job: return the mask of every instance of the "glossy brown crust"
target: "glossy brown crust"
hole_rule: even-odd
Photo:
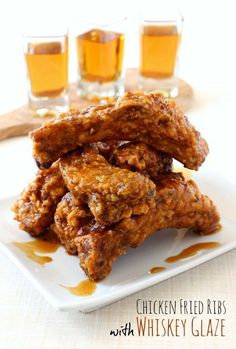
[[[36,236],[42,233],[53,223],[55,210],[58,203],[67,191],[67,189],[61,175],[58,162],[55,162],[49,169],[39,170],[36,177],[22,193],[19,199],[14,205],[12,209],[15,214],[15,218],[19,223],[20,228],[26,231],[32,236]]]
[[[203,234],[211,234],[220,228],[220,218],[216,208],[212,201],[206,196],[200,193],[195,183],[191,180],[186,182],[181,174],[176,174],[172,173],[164,177],[158,182],[157,187],[156,206],[146,214],[138,216],[133,216],[117,223],[108,228],[99,225],[94,221],[80,229],[75,242],[77,246],[81,266],[90,279],[97,281],[101,280],[109,274],[112,268],[112,263],[120,256],[126,253],[128,246],[137,247],[149,236],[155,232],[164,228],[192,228],[197,232]]]
[[[77,247],[75,243],[75,238],[80,228],[85,225],[89,223],[93,217],[92,216],[90,211],[87,206],[77,200],[77,204],[75,205],[71,194],[67,193],[62,199],[58,205],[55,213],[54,220],[55,223],[53,224],[52,228],[58,237],[60,241],[64,246],[69,254],[76,255],[77,253]]]
[[[52,223],[56,205],[67,190],[61,176],[58,161],[46,170],[39,170],[34,181],[25,190],[13,208],[15,212],[15,217],[20,223],[20,227],[34,236],[41,234]],[[154,179],[161,173],[170,170],[172,161],[170,157],[167,155],[157,153],[149,147],[140,143],[136,143],[117,141],[113,142],[111,141],[107,143],[101,142],[92,145],[94,148],[107,158],[109,162],[119,166],[124,167],[133,171],[135,170]],[[63,242],[63,231],[58,232],[61,237],[62,243],[66,245],[66,238]],[[65,208],[65,198],[59,206]],[[76,214],[81,222],[82,212]],[[71,250],[67,252],[73,253]]]
[[[161,152],[158,152],[152,148],[143,143],[138,142],[136,143],[128,142],[124,143],[117,144],[115,148],[113,148],[109,158],[109,162],[120,168],[124,168],[132,171],[136,171],[150,178],[155,181],[159,176],[172,171],[172,158],[166,154]]]
[[[165,99],[157,94],[152,94],[134,93],[128,92],[115,103],[96,107],[90,108],[81,112],[71,111],[68,116],[47,124],[40,128],[30,133],[33,143],[33,153],[37,164],[41,167],[47,167],[64,154],[77,148],[78,146],[98,141],[115,140],[124,140],[139,141],[149,145],[158,150],[166,153],[183,163],[187,167],[195,170],[199,168],[208,153],[208,147],[206,142],[189,122],[181,110],[176,105],[174,101]]]
[[[155,205],[155,184],[148,178],[138,173],[123,169],[118,168],[110,165],[102,155],[98,153],[96,149],[92,147],[87,147],[83,152],[76,151],[63,157],[60,161],[60,167],[62,175],[68,189],[76,200],[86,202],[97,222],[104,225],[109,225],[122,219],[127,218],[134,214],[138,215],[146,213]]]

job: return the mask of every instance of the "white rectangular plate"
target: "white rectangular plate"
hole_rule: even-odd
[[[224,178],[216,177],[215,174],[205,173],[195,176],[202,191],[212,197],[221,212],[223,228],[219,233],[208,236],[199,236],[190,232],[181,238],[176,229],[165,230],[153,235],[140,247],[136,249],[129,249],[127,254],[114,263],[112,272],[105,280],[97,284],[96,292],[92,295],[84,297],[72,295],[69,291],[59,285],[74,286],[86,278],[79,265],[79,261],[77,257],[67,255],[65,251],[61,246],[54,254],[47,254],[54,258],[52,262],[42,266],[28,259],[12,242],[17,241],[21,242],[33,240],[27,234],[18,228],[17,222],[13,221],[13,217],[10,208],[15,198],[2,200],[0,204],[0,247],[19,268],[32,282],[35,286],[55,308],[62,310],[69,310],[76,309],[86,313],[107,305],[133,293],[160,282],[199,265],[236,247],[236,219],[235,215],[236,199],[236,187],[234,183],[227,182]],[[196,243],[209,241],[220,242],[220,247],[203,251],[193,257],[170,264],[164,262],[168,256],[176,255],[185,248]],[[149,269],[155,266],[165,266],[165,270],[156,274],[148,274]]]

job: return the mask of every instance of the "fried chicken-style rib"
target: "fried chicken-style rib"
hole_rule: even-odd
[[[36,236],[42,233],[53,223],[55,211],[58,203],[67,191],[67,190],[60,172],[58,162],[55,162],[49,169],[39,170],[36,177],[22,193],[19,199],[14,205],[12,209],[15,213],[15,218],[19,223],[20,228],[28,232],[32,236]]]
[[[146,176],[147,176],[153,180],[155,180],[162,174],[167,172],[171,172],[172,168],[172,158],[166,154],[161,152],[156,151],[145,144],[141,143],[127,143],[129,144],[124,144],[115,148],[110,158],[109,162],[114,163],[117,167],[124,168],[141,173]]]
[[[55,210],[57,204],[66,191],[66,188],[59,169],[58,162],[56,162],[49,169],[39,170],[35,179],[22,194],[20,198],[14,206],[15,217],[20,223],[20,227],[34,236],[38,235],[44,232],[47,227],[52,223]],[[158,175],[171,170],[172,162],[171,158],[167,155],[162,153],[158,153],[149,147],[140,143],[122,142],[99,142],[93,145],[101,154],[104,154],[109,162],[114,164],[131,170],[135,170],[154,179],[158,178]],[[48,200],[43,203],[46,198]]]
[[[206,142],[189,122],[181,110],[176,105],[174,101],[165,99],[161,96],[157,94],[148,94],[127,92],[124,96],[119,99],[116,103],[95,107],[91,107],[81,112],[71,111],[64,117],[51,123],[46,124],[30,134],[33,141],[33,153],[36,161],[39,167],[49,167],[51,163],[70,151],[75,150],[78,146],[99,141],[114,140],[124,140],[139,141],[151,146],[156,149],[166,153],[183,163],[185,167],[197,170],[204,160],[208,152],[208,146]]]
[[[97,152],[95,148],[91,147],[87,147],[83,152],[76,151],[63,157],[60,161],[60,166],[61,172],[67,187],[76,201],[78,199],[88,204],[91,211],[97,222],[104,225],[109,225],[122,219],[129,217],[134,214],[139,215],[145,213],[155,205],[155,184],[148,178],[138,173],[115,167],[109,164],[103,156]]]
[[[154,180],[157,180],[159,176],[171,171],[172,167],[172,159],[167,155],[161,152],[157,152],[146,145],[141,143],[137,143],[117,141],[111,141],[107,142],[98,142],[92,145],[97,151],[105,157],[110,163],[122,168],[135,171],[147,176]],[[75,235],[81,227],[89,223],[94,218],[88,208],[81,202],[74,205],[72,194],[67,193],[58,205],[56,211],[54,218],[55,224],[53,225],[53,229],[66,249],[69,254],[77,254],[77,248],[74,242]]]
[[[154,149],[141,142],[117,141],[109,141],[105,142],[97,142],[92,145],[106,158],[108,162],[115,166],[129,170],[138,172],[148,177],[153,180],[157,180],[159,176],[165,173],[172,171],[172,158],[168,155],[162,152],[158,152]]]
[[[97,281],[101,280],[109,274],[112,268],[112,263],[120,256],[126,253],[128,247],[137,247],[150,235],[159,230],[166,228],[192,228],[197,232],[203,234],[210,234],[220,228],[219,215],[216,208],[211,200],[206,196],[201,194],[195,183],[191,180],[186,182],[181,174],[172,173],[162,178],[157,184],[156,206],[147,213],[139,216],[134,216],[123,220],[109,227],[105,227],[98,224],[93,220],[89,224],[82,227],[74,234],[79,256],[81,266],[90,279]],[[70,229],[69,227],[64,229]]]
[[[75,237],[79,229],[83,226],[89,223],[93,217],[88,207],[78,200],[75,206],[72,195],[68,192],[62,199],[60,203],[57,206],[54,218],[54,223],[52,227],[53,231],[55,232],[58,237],[60,241],[65,247],[68,253],[73,255],[77,255],[77,248],[75,244]]]

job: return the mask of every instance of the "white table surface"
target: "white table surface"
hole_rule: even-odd
[[[29,348],[91,348],[220,348],[235,348],[236,310],[236,251],[232,251],[207,263],[174,278],[129,297],[108,307],[89,314],[75,313],[60,313],[51,307],[8,259],[0,252],[0,349]],[[181,76],[193,86],[195,93],[193,108],[188,113],[190,120],[202,133],[210,144],[210,154],[201,170],[211,169],[236,183],[235,167],[236,133],[235,128],[236,124],[235,91],[236,78],[235,29],[234,1],[201,1],[195,2],[182,0],[175,2],[183,13],[185,18],[183,42],[181,53]],[[204,300],[209,298],[226,300],[227,308],[227,336],[223,338],[158,338],[120,337],[114,338],[109,336],[109,331],[135,318],[135,302],[137,298],[150,299],[163,299],[174,300],[179,298]],[[24,68],[20,50],[19,37],[19,26],[29,7],[39,6],[39,2],[15,1],[10,1],[3,5],[0,15],[0,33],[1,37],[0,92],[1,97],[0,114],[23,104],[26,100],[26,85],[24,77]],[[33,176],[36,169],[31,153],[31,142],[26,136],[0,142],[0,199],[18,194]],[[133,13],[132,3],[122,1],[120,6],[124,6],[130,16],[126,61],[126,66],[137,64],[135,39],[137,34],[135,30],[136,19]],[[58,10],[61,14],[66,7],[68,19],[80,5],[74,1],[62,2]],[[158,11],[158,2],[155,2],[155,10]],[[88,6],[87,2],[82,6]],[[133,49],[130,53],[130,45]]]

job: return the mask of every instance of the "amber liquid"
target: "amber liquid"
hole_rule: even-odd
[[[159,26],[143,26],[141,34],[141,59],[140,74],[145,77],[152,78],[171,78],[174,74],[175,67],[177,58],[177,54],[180,42],[181,36],[177,32],[177,26]]]
[[[95,292],[96,288],[96,284],[95,282],[88,279],[89,280],[84,280],[79,283],[78,285],[74,286],[67,286],[59,285],[61,286],[64,288],[65,288],[72,294],[76,296],[89,296],[93,294]]]
[[[65,43],[61,42],[32,43],[28,44],[27,52],[25,54],[25,58],[28,72],[28,76],[30,81],[32,95],[36,97],[46,97],[51,98],[58,97],[67,88],[68,82],[68,43],[66,38]]]
[[[149,271],[149,273],[153,274],[158,273],[159,273],[165,270],[166,268],[162,266],[154,266],[156,267],[152,267]]]
[[[52,231],[49,231],[41,237],[37,239],[30,241],[24,242],[20,242],[14,241],[13,244],[19,249],[30,259],[36,263],[43,265],[49,263],[53,261],[52,257],[45,255],[46,254],[49,253],[55,253],[60,246],[58,239]],[[39,255],[43,253],[44,255]]]
[[[76,40],[79,68],[81,79],[90,82],[100,82],[100,83],[116,81],[119,77],[121,73],[122,67],[124,48],[124,35],[115,32],[93,29],[77,37]]]
[[[198,243],[190,246],[182,251],[177,255],[168,257],[165,261],[165,262],[169,263],[173,263],[178,261],[181,260],[191,257],[195,255],[199,252],[203,250],[212,249],[220,246],[220,243],[216,242],[205,242],[201,243]]]

